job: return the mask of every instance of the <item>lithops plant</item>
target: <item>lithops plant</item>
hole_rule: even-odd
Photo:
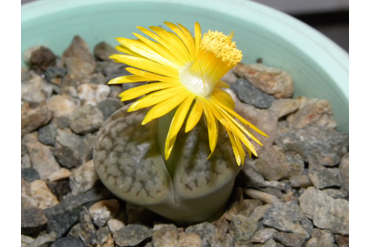
[[[209,152],[207,132],[204,123],[198,124],[193,131],[179,135],[175,148],[168,162],[166,162],[160,149],[158,137],[159,125],[166,125],[160,121],[153,121],[145,125],[140,125],[148,110],[140,110],[129,114],[126,106],[114,113],[100,129],[94,151],[94,163],[98,174],[101,180],[108,189],[117,196],[124,200],[134,204],[143,206],[165,217],[180,223],[189,222],[197,222],[214,218],[222,212],[231,193],[235,177],[240,170],[235,161],[232,149],[225,134],[219,137],[219,144],[213,155],[207,160]]]
[[[122,44],[115,48],[126,54],[115,54],[110,56],[114,61],[133,66],[126,69],[132,74],[110,80],[109,84],[148,82],[144,85],[129,89],[120,94],[121,100],[126,101],[141,97],[133,103],[116,112],[102,127],[94,151],[94,163],[101,181],[115,194],[125,200],[135,204],[144,206],[157,213],[178,222],[197,222],[212,218],[221,212],[230,194],[236,175],[244,161],[247,153],[257,155],[256,151],[249,138],[262,145],[251,133],[251,129],[260,134],[266,135],[234,111],[235,103],[229,94],[222,89],[229,86],[220,80],[223,75],[241,61],[242,55],[232,40],[233,32],[226,36],[220,32],[209,31],[202,36],[199,23],[195,23],[195,37],[183,26],[165,22],[171,32],[159,27],[150,27],[151,31],[141,27],[137,28],[152,39],[133,33],[139,39],[116,38]]]

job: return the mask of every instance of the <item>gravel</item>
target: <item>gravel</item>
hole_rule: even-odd
[[[100,183],[93,165],[92,152],[97,133],[102,125],[114,112],[130,102],[121,102],[118,97],[119,92],[134,85],[122,85],[107,86],[108,79],[129,74],[125,69],[125,65],[113,63],[108,57],[114,49],[107,43],[102,42],[92,49],[77,35],[60,58],[46,47],[32,47],[24,55],[30,67],[22,68],[22,85],[21,106],[22,129],[21,176],[22,180],[21,221],[22,247],[49,246],[53,247],[74,246],[102,246],[106,247],[125,246],[217,246],[298,246],[349,246],[349,136],[337,131],[330,104],[323,99],[308,99],[302,96],[293,98],[294,82],[287,72],[261,64],[253,65],[240,64],[226,75],[225,79],[231,86],[230,93],[236,102],[236,110],[244,117],[267,133],[271,138],[261,139],[265,147],[256,146],[260,157],[247,160],[237,177],[232,194],[225,212],[216,221],[185,225],[178,225],[144,208],[136,206],[117,198]]]

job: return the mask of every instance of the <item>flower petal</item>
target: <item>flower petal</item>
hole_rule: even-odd
[[[116,62],[124,63],[130,66],[156,73],[162,75],[173,77],[178,77],[178,72],[170,68],[152,61],[141,57],[132,56],[128,55],[115,54],[110,56],[110,58],[114,60]]]
[[[120,100],[125,101],[130,100],[141,96],[154,91],[161,90],[173,87],[173,85],[169,83],[150,83],[152,84],[148,84],[132,88],[127,90],[123,92],[119,95],[122,99]]]
[[[218,137],[218,124],[212,111],[209,107],[208,104],[210,103],[206,100],[208,99],[205,99],[201,101],[203,105],[202,104],[203,107],[207,122],[208,131],[209,139],[209,144],[211,152],[210,156],[212,155],[215,149],[217,143]]]
[[[202,104],[200,100],[196,100],[189,115],[185,128],[185,133],[186,133],[193,129],[195,126],[199,121],[203,113],[203,109]]]
[[[179,92],[176,97],[170,97],[165,100],[164,100],[157,104],[150,110],[148,112],[143,120],[142,124],[144,125],[145,124],[168,113],[184,101],[184,99],[188,97],[188,96],[192,94],[188,91],[186,89],[185,91]]]
[[[178,133],[181,127],[182,126],[187,115],[190,107],[193,101],[195,96],[193,95],[189,95],[179,106],[172,120],[167,136],[165,144],[165,156],[166,160],[169,158]]]

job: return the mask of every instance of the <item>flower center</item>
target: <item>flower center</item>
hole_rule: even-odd
[[[233,32],[232,32],[227,36],[221,32],[213,31],[207,31],[209,32],[204,34],[200,42],[199,50],[198,50],[194,61],[187,63],[180,72],[180,81],[188,90],[199,96],[208,97],[212,92],[217,82],[221,79],[224,74],[242,60],[242,52],[236,48],[235,42],[232,42]]]
[[[204,97],[208,97],[212,92],[214,87],[214,83],[212,83],[212,81],[207,80],[207,78],[204,73],[203,74],[200,67],[197,71],[193,71],[191,68],[193,67],[194,63],[187,63],[182,69],[179,74],[180,80],[185,87],[196,95]],[[199,72],[201,73],[196,73]]]

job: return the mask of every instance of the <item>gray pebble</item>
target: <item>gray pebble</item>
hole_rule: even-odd
[[[349,153],[348,153],[344,155],[340,163],[339,167],[341,178],[343,182],[343,187],[348,193],[349,191]]]
[[[36,103],[32,103],[26,102],[21,106],[21,135],[22,137],[28,133],[29,133],[45,125],[52,119],[53,115],[44,102],[40,103],[41,104]]]
[[[318,247],[316,246],[325,247],[335,247],[335,240],[333,235],[330,231],[326,230],[323,230],[315,228],[313,231],[311,238],[308,240],[305,246],[306,247]]]
[[[235,92],[240,100],[245,103],[252,105],[257,108],[264,109],[269,108],[274,100],[274,97],[263,92],[259,89],[255,87],[247,80],[243,78],[239,78],[235,83],[230,84],[231,89]]]
[[[133,225],[128,225],[122,228],[113,234],[113,239],[115,240],[116,244],[122,247],[125,246],[134,246],[138,244],[151,237],[152,235],[152,230],[148,228],[145,226],[137,224],[131,224]]]
[[[80,134],[85,134],[93,132],[99,129],[101,125],[102,125],[104,121],[104,117],[100,110],[97,109],[97,108],[90,105],[86,105],[79,108],[72,112],[69,119],[70,119],[70,127],[75,133]]]
[[[63,237],[58,239],[49,247],[86,247],[86,245],[80,240],[76,238],[70,237]]]
[[[250,243],[251,240],[255,233],[258,229],[258,224],[255,220],[248,217],[246,217],[242,215],[234,215],[236,216],[232,217],[230,225],[231,225],[232,235],[235,241],[239,244],[246,244]]]
[[[204,222],[199,224],[190,226],[186,228],[185,232],[190,233],[194,233],[200,236],[202,242],[202,246],[213,246],[217,243],[216,238],[216,226],[208,222]]]
[[[42,143],[46,145],[56,146],[55,145],[57,132],[58,126],[56,122],[54,121],[43,127],[38,130],[38,140]]]
[[[317,167],[314,166],[309,168],[309,175],[310,179],[313,184],[317,189],[321,189],[331,187],[341,187],[342,184],[339,177],[339,174],[337,175],[332,172],[327,168],[321,166],[317,166]]]
[[[104,119],[105,120],[109,117],[116,111],[124,105],[123,103],[116,99],[112,98],[108,98],[102,101],[97,104],[97,108],[103,113]]]
[[[48,220],[44,213],[42,209],[39,208],[32,205],[31,204],[26,198],[22,197],[21,198],[21,233],[24,234],[33,234],[37,233],[42,230],[43,227],[47,224]]]
[[[40,179],[40,176],[37,170],[36,169],[29,167],[31,168],[22,168],[21,171],[21,177],[25,179],[26,181],[30,182]]]

